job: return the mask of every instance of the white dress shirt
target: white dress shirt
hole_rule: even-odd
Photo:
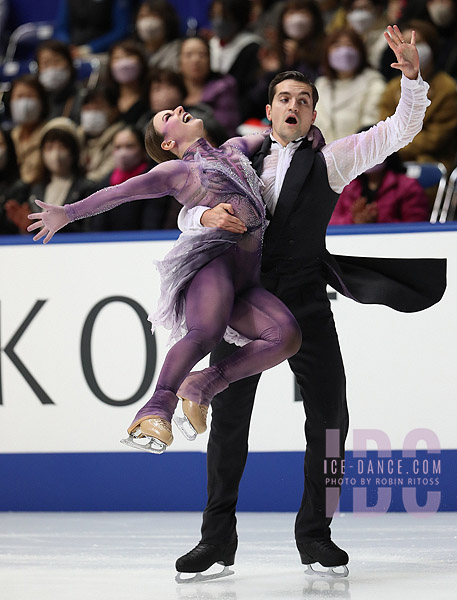
[[[321,149],[327,168],[329,186],[339,194],[347,184],[369,168],[383,162],[386,157],[410,143],[421,129],[426,108],[430,103],[427,97],[429,86],[419,74],[415,81],[402,76],[401,84],[401,96],[394,115],[379,123],[367,131],[337,140],[325,146]],[[265,157],[261,177],[266,187],[263,192],[264,199],[271,213],[273,214],[286,173],[299,142],[291,142],[281,149],[276,146],[277,142],[273,143],[270,154]],[[210,207],[198,206],[189,210],[183,208],[178,217],[178,226],[181,232],[204,227],[200,221],[202,214]]]

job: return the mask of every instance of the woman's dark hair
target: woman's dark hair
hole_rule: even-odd
[[[160,146],[164,140],[164,136],[157,132],[153,124],[153,118],[151,118],[147,127],[145,137],[145,146],[148,154],[155,162],[160,163],[172,160],[179,158],[170,151],[165,150]]]
[[[69,132],[63,129],[55,128],[46,132],[41,141],[40,148],[42,152],[45,143],[48,142],[58,141],[68,148],[72,159],[71,170],[74,175],[79,175],[82,171],[79,160],[80,158],[80,148],[77,138]],[[46,173],[48,169],[44,166]]]
[[[165,41],[169,42],[179,38],[180,36],[180,22],[178,14],[172,4],[166,0],[145,0],[139,3],[137,14],[142,5],[146,5],[151,12],[155,13],[163,20],[165,28]]]
[[[58,54],[65,59],[68,65],[70,72],[70,79],[73,83],[75,81],[77,76],[72,57],[69,45],[59,40],[53,39],[43,41],[37,48],[36,53],[36,59],[39,64],[39,56],[41,51],[48,50],[57,54]]]
[[[133,125],[127,125],[123,127],[118,131],[117,131],[113,139],[119,134],[126,131],[130,132],[135,137],[137,141],[139,146],[144,150],[145,150],[145,143],[143,134],[138,128]]]
[[[228,20],[234,23],[236,27],[236,34],[243,30],[248,26],[251,12],[251,3],[245,0],[212,0],[210,7],[210,12],[213,5],[217,3],[222,5],[222,10],[223,18]]]
[[[110,47],[108,55],[108,65],[111,65],[113,53],[117,49],[122,49],[127,54],[138,58],[141,68],[138,78],[141,88],[142,93],[145,94],[148,69],[147,61],[142,47],[135,40],[122,40],[124,41],[117,42]],[[107,82],[109,86],[115,90],[118,95],[119,92],[119,84],[114,80],[109,67],[107,70]]]
[[[159,69],[157,68],[150,71],[150,74],[148,82],[148,91],[153,83],[164,83],[170,86],[178,89],[180,93],[183,101],[187,94],[187,90],[182,77],[181,74],[168,69]]]
[[[99,85],[95,88],[87,91],[84,95],[82,99],[82,106],[83,106],[95,100],[101,99],[107,102],[109,106],[113,108],[117,108],[117,96],[116,92],[112,87]]]
[[[0,137],[3,137],[6,146],[7,158],[4,168],[0,171],[1,175],[1,179],[3,182],[12,183],[16,182],[20,177],[15,147],[9,131],[8,131],[0,127]]]
[[[330,66],[328,58],[329,53],[329,49],[333,44],[337,42],[340,37],[345,36],[349,38],[354,47],[358,50],[360,57],[359,64],[355,71],[355,76],[359,74],[368,67],[367,53],[364,41],[358,33],[351,28],[344,27],[336,30],[328,34],[325,42],[323,56],[323,62],[322,66],[324,73],[329,79],[333,80],[337,78],[337,72]]]
[[[286,80],[292,80],[309,85],[312,89],[312,93],[313,109],[314,109],[318,101],[319,97],[318,92],[314,84],[307,76],[302,73],[298,71],[285,71],[276,75],[272,80],[269,85],[268,90],[268,103],[271,105],[273,101],[275,93],[275,89],[278,84]]]
[[[49,103],[47,94],[45,89],[39,81],[36,75],[28,74],[24,74],[15,79],[12,83],[9,93],[10,100],[15,87],[19,84],[23,84],[35,90],[39,97],[41,103],[42,109],[39,117],[39,121],[44,121],[48,113]]]

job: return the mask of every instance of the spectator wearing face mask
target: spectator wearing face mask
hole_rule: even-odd
[[[11,133],[15,148],[20,171],[20,178],[26,183],[30,183],[40,179],[42,172],[42,166],[39,145],[41,137],[40,130],[46,119],[48,108],[48,100],[45,90],[35,75],[26,74],[13,81],[10,93],[9,109],[14,126]]]
[[[147,57],[149,67],[178,71],[178,58],[180,42],[179,18],[172,4],[166,0],[145,0],[140,4],[135,21],[135,27],[136,35],[142,43]]]
[[[48,119],[60,116],[68,117],[75,122],[79,122],[79,117],[81,105],[81,89],[77,82],[76,71],[73,64],[70,48],[67,44],[58,40],[46,40],[39,45],[36,54],[38,69],[38,77],[40,82],[46,90],[49,103]]]
[[[19,233],[26,233],[26,229],[30,222],[26,216],[37,210],[34,200],[39,199],[54,205],[61,206],[78,201],[93,193],[97,189],[94,183],[86,179],[80,165],[80,139],[76,126],[69,118],[59,117],[48,122],[41,130],[40,151],[43,167],[43,172],[41,178],[33,183],[20,185],[14,189],[14,198],[6,203],[6,210],[9,218],[17,226]],[[70,231],[83,231],[85,227],[85,221],[72,224]]]
[[[324,51],[323,66],[324,75],[318,78],[315,83],[320,98],[315,125],[320,128],[327,143],[355,133],[361,128],[378,120],[380,98],[385,88],[385,83],[381,75],[375,70],[368,66],[364,42],[352,28],[343,28],[328,35]]]
[[[104,53],[114,43],[127,37],[131,18],[130,0],[59,0],[56,22],[54,28],[54,37],[70,45],[73,58],[82,57],[91,54]]]
[[[440,46],[438,54],[436,58],[436,66],[437,70],[443,70],[455,78],[457,78],[457,0],[428,0],[426,6],[428,17],[435,27],[438,33],[440,40]]]
[[[6,202],[14,197],[14,189],[19,180],[19,171],[14,144],[10,134],[7,130],[0,128],[0,235],[19,233],[17,227],[8,217],[5,207]]]
[[[384,8],[385,3],[384,0],[350,0],[347,5],[346,20],[346,25],[353,28],[362,38],[367,49],[367,56],[369,64],[374,68],[378,69],[380,65],[381,57],[387,45],[384,35],[386,28],[389,23],[397,23],[397,21],[388,21]]]
[[[145,230],[176,229],[177,215],[182,207],[172,196],[165,196],[153,202],[148,201],[127,203],[96,216],[91,223],[91,230],[98,231]],[[131,178],[144,173],[150,169],[152,165],[148,160],[144,144],[143,134],[133,126],[125,126],[114,136],[113,147],[114,170],[99,184],[99,188],[120,184]]]
[[[112,149],[114,136],[125,125],[119,118],[119,112],[116,93],[107,86],[89,91],[83,100],[80,119],[80,128],[84,138],[84,145],[81,160],[87,176],[91,180],[98,182],[114,169],[114,165]]]
[[[249,118],[263,119],[265,112],[265,106],[268,101],[268,87],[271,80],[280,72],[288,70],[297,70],[305,74],[313,82],[319,73],[325,39],[324,25],[318,4],[313,0],[289,0],[283,4],[278,16],[278,21],[274,30],[264,41],[258,53],[260,67],[257,77],[257,81],[247,94],[246,107]]]
[[[201,38],[193,37],[182,41],[180,49],[179,60],[180,71],[186,87],[186,94],[184,100],[185,106],[193,106],[203,103],[212,109],[215,119],[222,125],[229,137],[235,136],[237,127],[240,123],[240,117],[237,94],[237,85],[235,79],[229,75],[221,75],[210,70],[210,51],[208,43]]]
[[[330,221],[330,225],[382,223],[407,222],[424,222],[429,220],[430,214],[430,208],[428,199],[423,189],[416,180],[406,176],[406,170],[397,152],[386,158],[384,162],[369,169],[348,184],[342,191]],[[364,131],[370,128],[363,128]]]
[[[148,70],[145,56],[140,46],[134,40],[126,40],[116,44],[110,49],[108,63],[108,83],[113,89],[116,94],[120,120],[127,124],[135,125],[147,110],[147,104],[145,91]]]
[[[247,97],[251,88],[257,83],[257,72],[259,67],[258,54],[261,38],[247,30],[250,16],[250,3],[243,0],[212,0],[210,7],[211,29],[214,35],[210,40],[211,70],[225,75],[229,74],[236,80],[238,88],[241,117],[242,122],[248,115]]]
[[[435,59],[439,46],[439,38],[433,25],[425,21],[413,20],[404,26],[403,32],[405,41],[410,41],[412,29],[416,31],[416,45],[419,55],[421,75],[429,83],[430,87],[428,94],[431,104],[426,111],[422,129],[415,137],[413,141],[398,152],[403,161],[442,162],[449,171],[453,168],[457,149],[456,139],[457,117],[457,85],[455,80],[445,72],[436,69]],[[381,99],[380,106],[379,118],[384,119],[393,114],[395,110],[395,102],[400,96],[400,78],[394,78],[389,82]]]

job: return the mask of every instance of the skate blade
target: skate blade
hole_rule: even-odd
[[[197,436],[197,432],[189,420],[185,415],[181,416],[176,414],[173,415],[173,420],[176,425],[183,435],[188,441],[194,441]]]
[[[318,565],[317,569],[312,567],[314,566],[311,564],[306,565],[305,571],[305,575],[315,577],[319,577],[342,578],[348,576],[349,572],[347,565],[336,566],[332,567],[324,567],[317,563],[313,563]]]
[[[135,437],[133,435],[129,435],[127,438],[120,440],[121,443],[136,449],[156,454],[161,454],[167,449],[167,445],[163,442],[155,438],[145,438],[149,441],[143,444],[135,441]]]
[[[201,582],[209,581],[229,576],[234,574],[234,571],[229,568],[228,566],[224,566],[223,570],[219,572],[213,573],[208,573],[211,569],[211,568],[204,572],[192,573],[184,573],[178,572],[175,577],[175,581],[180,584],[196,583]]]

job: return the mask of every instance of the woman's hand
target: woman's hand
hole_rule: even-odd
[[[416,79],[419,73],[419,56],[416,47],[416,36],[415,31],[412,31],[411,39],[411,43],[405,42],[403,35],[397,25],[387,27],[388,32],[384,32],[384,36],[389,46],[394,52],[398,61],[389,65],[393,68],[401,70],[406,77],[413,80]]]
[[[43,212],[29,214],[28,219],[36,221],[26,228],[30,232],[42,228],[34,237],[33,240],[37,241],[46,236],[43,242],[45,244],[49,242],[55,233],[69,223],[69,219],[67,216],[63,206],[55,206],[38,200],[34,201],[39,207],[43,209]]]

